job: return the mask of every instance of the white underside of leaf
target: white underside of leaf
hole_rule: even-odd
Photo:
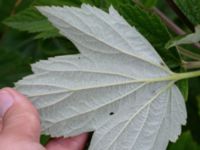
[[[51,58],[46,61],[41,61],[32,65],[33,70],[35,74],[27,77],[17,83],[17,89],[29,97],[33,103],[39,110],[41,117],[43,132],[55,137],[64,136],[71,136],[90,131],[94,131],[94,133],[89,150],[165,150],[169,140],[175,142],[181,131],[181,125],[186,123],[186,112],[183,98],[179,90],[174,84],[175,81],[164,81],[159,79],[173,75],[150,44],[135,28],[130,26],[111,6],[108,14],[94,7],[82,4],[82,8],[64,7],[40,7],[38,8],[60,31],[64,35],[74,43],[80,51],[80,54]]]

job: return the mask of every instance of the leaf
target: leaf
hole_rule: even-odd
[[[9,18],[7,24],[11,27],[17,28],[17,29],[30,32],[36,34],[35,39],[46,39],[54,37],[59,37],[60,35],[57,31],[53,26],[49,24],[49,22],[36,11],[34,7],[40,5],[67,5],[80,6],[81,2],[85,2],[100,8],[107,11],[109,6],[112,4],[128,22],[132,25],[136,26],[139,30],[151,43],[156,49],[169,67],[174,70],[174,69],[178,68],[181,64],[180,58],[175,48],[168,50],[164,48],[165,44],[171,39],[170,35],[166,27],[157,16],[153,15],[152,13],[148,13],[142,10],[135,6],[132,0],[100,0],[102,1],[96,0],[77,0],[73,1],[69,0],[48,0],[50,1],[42,0],[36,0],[31,8],[29,8],[24,11]],[[37,28],[36,24],[39,24]],[[156,29],[158,30],[151,30]]]
[[[3,34],[1,32],[5,31],[4,30],[4,27],[2,23],[2,19],[3,20],[10,15],[13,10],[13,9],[15,5],[16,0],[8,0],[10,1],[4,0],[0,0],[0,13],[1,11],[0,15],[0,34]]]
[[[156,5],[157,1],[158,0],[140,0],[143,5],[148,8],[150,8]]]
[[[37,10],[33,8],[30,8],[17,14],[16,16],[12,17],[9,18],[4,21],[5,24],[9,26],[17,29],[23,31],[27,31],[31,33],[43,32],[43,34],[47,32],[47,33],[52,32],[57,32],[57,36],[58,35],[58,31],[47,21],[45,17],[41,16]],[[34,20],[36,21],[33,21]]]
[[[47,143],[48,145],[48,143],[51,139],[51,137],[50,136],[42,135],[41,135],[40,139],[40,143],[45,146]]]
[[[33,65],[32,68],[35,74],[24,78],[16,84],[18,90],[29,97],[40,113],[42,122],[42,129],[45,134],[49,134],[54,137],[77,135],[84,132],[94,131],[89,150],[109,150],[113,149],[118,150],[162,150],[166,149],[169,140],[175,142],[181,132],[181,125],[186,123],[186,111],[183,97],[178,89],[174,84],[177,78],[175,74],[171,72],[151,45],[134,27],[131,27],[111,6],[108,14],[97,8],[86,5],[82,5],[81,9],[73,7],[37,7],[59,30],[61,34],[65,36],[73,42],[79,50],[81,54],[51,58],[46,61],[41,61]]]
[[[49,1],[45,0],[35,0],[34,4],[37,5],[47,5],[52,6],[50,5],[63,6],[64,5],[77,6],[81,5],[81,4],[80,0],[72,0],[74,1],[68,0],[47,0]]]
[[[52,6],[52,5],[61,6],[65,5],[72,6],[80,6],[82,2],[86,2],[99,7],[102,8],[107,9],[110,4],[112,4],[118,7],[122,4],[132,4],[134,3],[130,0],[100,0],[102,1],[96,0],[72,0],[74,1],[68,0],[37,0],[33,2],[32,6],[28,8],[21,12],[20,12],[13,16],[11,16],[4,21],[5,24],[13,28],[17,29],[21,31],[26,31],[30,33],[36,33],[35,39],[46,39],[50,38],[59,37],[58,31],[50,24],[49,23],[46,18],[44,18],[36,9],[35,11],[35,6],[41,5],[45,5]],[[30,2],[26,1],[22,1],[20,7],[21,8],[25,7],[22,5],[28,5],[25,3],[32,3],[32,1]]]
[[[190,132],[191,131],[187,131],[182,134],[177,142],[177,143],[174,144],[170,146],[169,150],[198,150],[200,149],[200,145],[199,145],[194,141]]]
[[[24,76],[30,74],[31,71],[29,66],[28,64],[28,60],[25,59],[18,54],[19,53],[13,52],[9,52],[5,50],[2,48],[0,48],[0,53],[1,51],[0,58],[0,71],[1,69],[0,78],[0,88],[2,88],[6,86],[13,86],[13,82],[15,82]]]
[[[198,95],[197,98],[198,109],[198,113],[200,117],[200,95]]]
[[[187,79],[183,80],[182,80],[178,82],[177,81],[177,86],[178,86],[186,102],[188,99],[188,89],[189,91],[188,87],[189,89],[188,84],[189,84]]]
[[[84,3],[96,6],[96,7],[104,9],[107,8],[107,7],[110,2],[111,1],[113,1],[111,0],[100,0],[102,1],[96,0],[81,0],[82,3]],[[119,4],[121,0],[119,0],[118,3]],[[116,0],[113,0],[114,1]]]
[[[175,0],[177,4],[183,12],[194,25],[196,25],[200,24],[200,1],[198,0]]]
[[[120,7],[120,12],[130,24],[136,27],[150,42],[156,49],[166,64],[171,68],[177,68],[181,64],[179,54],[178,54],[176,49],[174,48],[173,48],[169,50],[165,48],[165,44],[171,39],[171,36],[168,31],[166,27],[160,19],[156,16],[154,14],[148,13],[141,9],[136,6],[126,5]]]
[[[132,0],[100,0],[102,1],[96,0],[81,0],[82,3],[91,4],[89,5],[95,6],[102,9],[107,11],[108,10],[110,5],[114,6],[117,10],[120,10],[121,6],[126,5],[134,5],[134,4]]]
[[[12,11],[15,5],[16,0],[12,0],[6,1],[8,0],[0,0],[0,7],[1,11],[0,16],[0,21],[1,21],[11,14]]]
[[[37,33],[36,38],[42,38],[46,39],[49,38],[61,36],[58,34],[58,30],[51,25],[44,16],[43,16],[35,9],[35,5],[75,5],[80,5],[80,0],[73,0],[75,1],[67,0],[47,0],[49,1],[43,0],[36,0],[33,5],[32,7],[28,8],[23,11],[20,12],[15,15],[8,18],[4,21],[5,24],[13,28],[17,29],[21,31],[26,31],[30,33]]]
[[[196,33],[192,33],[182,37],[180,37],[170,41],[166,44],[166,48],[170,48],[174,46],[185,44],[187,44],[198,43],[200,40],[200,25],[198,25],[197,27],[196,25],[195,32]]]

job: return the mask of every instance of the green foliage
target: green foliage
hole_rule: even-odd
[[[0,78],[0,87],[9,86],[13,86],[13,82],[21,78],[29,73],[30,73],[30,68],[28,64],[27,60],[18,54],[14,52],[8,52],[3,49],[0,48],[1,55],[0,56],[0,71],[1,69]]]
[[[179,56],[176,50],[177,49],[172,49],[168,50],[164,47],[167,41],[168,42],[170,40],[171,36],[168,31],[166,27],[161,21],[158,17],[141,9],[136,6],[127,5],[123,5],[120,10],[121,14],[125,17],[130,24],[134,26],[148,39],[158,52],[167,64],[171,69],[175,68],[179,66],[180,62]]]
[[[8,0],[10,1],[4,0],[0,0],[0,11],[1,9],[0,18],[0,22],[6,18],[6,17],[10,16],[10,15],[12,12],[15,5],[15,0]],[[0,24],[0,32],[3,32],[4,28],[3,24],[1,22]]]
[[[200,117],[200,95],[197,96],[198,109],[199,110],[198,113]]]
[[[104,0],[98,1],[100,0],[81,0],[82,3],[85,3],[96,6],[103,9],[107,8],[108,4],[108,1]]]
[[[177,85],[182,93],[185,100],[186,102],[188,99],[188,92],[189,88],[188,90],[188,84],[189,84],[187,79],[177,82]]]
[[[106,1],[102,0],[103,1],[95,0],[97,1],[89,0],[83,0],[81,1],[87,3],[106,9],[112,4],[116,9],[118,9],[121,13],[131,24],[136,26],[146,37],[155,47],[168,65],[172,68],[178,67],[180,63],[179,57],[175,49],[169,50],[164,48],[165,43],[170,40],[170,35],[164,25],[155,15],[149,14],[143,11],[137,7],[131,6],[132,1],[128,1],[122,0],[119,1],[113,0]],[[24,31],[27,31],[31,33],[38,33],[36,38],[47,38],[59,36],[58,31],[49,23],[45,17],[43,17],[33,6],[18,14],[7,19],[5,22],[8,26]],[[72,2],[66,0],[64,4],[62,0],[58,1],[52,0],[47,2],[43,0],[39,0],[34,3],[37,5],[59,5],[63,4],[74,5],[79,5],[78,0]],[[154,28],[159,30],[151,30]],[[162,39],[159,37],[163,37]]]
[[[48,57],[59,55],[77,53],[77,52],[76,48],[72,45],[73,44],[64,38],[60,37],[47,40],[36,40],[33,35],[31,35],[24,33],[23,34],[14,30],[6,33],[2,38],[0,42],[0,53],[1,51],[0,58],[0,70],[1,68],[0,77],[0,88],[4,87],[5,86],[13,86],[14,81],[15,82],[24,76],[31,73],[30,66],[30,64],[41,59],[45,59]]]
[[[15,12],[14,11],[15,14],[29,7],[33,4],[35,0],[20,0],[22,1],[18,0],[16,3]]]
[[[118,6],[124,3],[132,4],[131,3],[133,2],[129,0],[121,0],[119,1],[115,0],[111,0],[107,1],[103,0],[99,1],[100,0],[73,0],[75,1],[67,0],[52,0],[48,1],[44,0],[36,0],[30,7],[19,13],[6,19],[4,22],[6,25],[19,30],[22,31],[26,31],[30,33],[37,33],[36,36],[36,38],[45,38],[43,39],[50,38],[60,36],[57,30],[49,23],[47,19],[43,16],[36,10],[36,6],[50,5],[63,6],[61,5],[76,6],[80,6],[82,2],[97,6],[98,7],[105,9],[109,7],[111,4],[117,7]]]
[[[118,8],[118,10],[120,6],[124,4],[128,4],[131,5],[133,4],[133,1],[131,0],[81,0],[82,3],[85,3],[93,5],[99,8],[101,8],[107,10],[111,4],[112,5],[116,7],[114,8]]]
[[[156,5],[157,1],[158,0],[140,0],[143,5],[148,8],[150,8]]]
[[[177,142],[174,145],[170,146],[169,150],[198,150],[200,149],[200,145],[199,145],[195,142],[194,141],[192,138],[191,134],[188,130],[187,132],[184,132]]]
[[[199,89],[200,81],[200,77],[192,79],[189,82],[189,91],[188,100],[186,104],[187,104],[188,118],[187,128],[190,130],[192,137],[196,142],[199,146],[200,144],[200,128],[199,130],[200,115],[198,114],[199,110],[198,105],[198,99],[197,99],[200,93],[200,87]]]
[[[0,0],[0,11],[1,9],[0,17],[0,21],[1,21],[5,18],[9,16],[11,15],[9,14],[11,14],[13,9],[15,5],[15,0],[8,0],[10,1],[4,0]]]
[[[38,11],[34,8],[29,8],[24,11],[21,12],[16,15],[5,20],[6,25],[7,25],[14,28],[18,29],[22,31],[27,31],[31,33],[40,33],[38,36],[45,38],[49,37],[51,35],[51,36],[55,36],[59,35],[57,30],[48,22],[46,18],[40,15]],[[51,34],[49,33],[54,33],[53,35]],[[41,35],[45,35],[46,36],[41,36]]]
[[[196,25],[200,24],[200,1],[198,0],[176,0],[177,5],[178,5],[191,22],[195,25]]]
[[[34,5],[37,5],[35,6],[40,5],[46,5],[51,6],[52,5],[61,6],[65,5],[72,6],[77,6],[81,5],[81,1],[79,0],[72,0],[74,1],[70,0],[47,0],[49,1],[45,0],[35,0]]]
[[[57,30],[49,23],[47,19],[43,16],[36,10],[36,6],[41,5],[64,5],[77,6],[81,4],[79,0],[72,1],[70,0],[52,0],[48,1],[44,0],[36,0],[38,1],[34,1],[34,3],[30,7],[19,13],[14,16],[12,16],[8,18],[4,21],[5,24],[13,28],[17,29],[21,31],[26,31],[30,33],[37,33],[36,38],[45,38],[43,39],[60,36]]]
[[[40,138],[40,143],[43,145],[45,145],[50,141],[51,137],[46,135],[42,135]]]

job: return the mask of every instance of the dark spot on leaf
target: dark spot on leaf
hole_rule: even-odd
[[[80,57],[77,58],[80,59]]]
[[[164,66],[164,63],[162,62],[160,62],[160,65]]]
[[[109,115],[114,115],[114,112],[110,112]]]

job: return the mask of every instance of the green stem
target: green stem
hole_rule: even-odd
[[[169,76],[165,77],[150,79],[138,81],[136,82],[156,82],[169,81],[173,81],[175,82],[179,80],[191,78],[198,77],[200,76],[200,70],[198,71],[189,72],[183,73],[175,73]]]
[[[180,80],[184,79],[197,77],[200,76],[200,70],[196,71],[183,73],[176,73],[174,76],[174,80]],[[173,78],[173,77],[172,76],[172,78]]]

